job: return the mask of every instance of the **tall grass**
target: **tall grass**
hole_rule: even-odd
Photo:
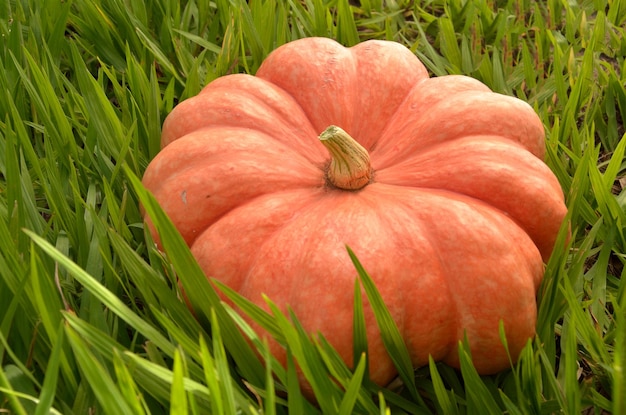
[[[23,414],[146,414],[415,413],[466,414],[489,413],[626,413],[626,296],[624,283],[626,195],[624,120],[626,116],[626,4],[621,1],[444,0],[408,1],[363,0],[356,6],[346,0],[214,0],[7,0],[0,5],[0,337],[0,412]],[[496,91],[524,98],[535,108],[547,129],[547,160],[566,193],[572,238],[550,258],[540,292],[537,333],[512,369],[491,377],[476,374],[465,346],[459,345],[461,371],[434,362],[415,371],[402,360],[404,346],[390,325],[385,326],[386,341],[394,351],[401,379],[384,390],[369,382],[360,352],[351,371],[323,339],[311,340],[292,316],[264,312],[222,287],[235,302],[289,347],[288,367],[280,366],[240,316],[221,302],[177,233],[138,179],[159,149],[160,123],[174,105],[217,77],[234,72],[254,73],[266,55],[282,43],[306,36],[330,36],[348,46],[370,37],[400,41],[417,54],[434,75],[457,73],[474,76]],[[167,255],[158,251],[142,223],[140,203],[149,211],[161,233]],[[304,398],[297,382],[296,361],[320,399],[317,407]],[[196,311],[194,316],[180,299],[175,275],[180,275]],[[353,258],[371,303],[378,295],[366,272]],[[385,306],[376,307],[379,322],[387,322]],[[362,299],[355,297],[355,317],[362,313]],[[357,351],[367,348],[355,329]]]

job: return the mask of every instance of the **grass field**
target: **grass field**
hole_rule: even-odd
[[[626,414],[626,283],[623,277],[626,257],[626,135],[626,0],[502,0],[360,1],[282,0],[4,0],[0,5],[0,381],[0,414],[281,414],[285,413],[444,414]],[[177,102],[196,94],[205,83],[230,72],[254,73],[268,53],[285,42],[307,36],[328,36],[348,46],[370,38],[395,40],[408,46],[427,66],[432,75],[463,74],[479,79],[497,92],[516,96],[532,104],[546,126],[547,163],[557,176],[566,195],[572,237],[566,251],[557,250],[549,262],[538,297],[539,315],[537,334],[512,369],[493,376],[478,376],[461,347],[462,371],[434,362],[413,372],[412,367],[399,367],[405,377],[384,390],[368,382],[361,364],[352,373],[324,343],[313,343],[282,316],[256,315],[275,328],[318,385],[319,406],[312,405],[299,392],[293,363],[284,369],[269,357],[266,345],[256,337],[248,344],[236,327],[246,325],[232,310],[222,304],[185,246],[138,181],[159,148],[161,122]],[[160,225],[167,255],[157,251],[143,224],[139,208],[141,201]],[[179,299],[174,275],[184,275],[188,286],[203,303],[195,317]]]

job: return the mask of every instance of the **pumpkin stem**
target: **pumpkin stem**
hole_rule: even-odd
[[[319,139],[331,154],[331,160],[328,172],[328,179],[330,183],[338,188],[346,190],[357,190],[362,188],[370,182],[372,173],[369,155],[366,149],[355,140],[345,131],[337,126],[331,125],[325,131],[320,134]]]

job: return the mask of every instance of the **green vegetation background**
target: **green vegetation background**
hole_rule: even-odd
[[[574,414],[626,413],[626,298],[624,281],[626,201],[624,120],[626,116],[626,3],[622,0],[501,0],[348,1],[344,0],[45,0],[5,0],[0,6],[0,404],[0,413],[29,414],[259,414],[305,413]],[[310,377],[320,404],[314,407],[299,393],[293,361],[284,369],[271,360],[264,343],[252,335],[251,348],[235,326],[249,333],[240,317],[221,304],[178,236],[137,180],[159,149],[160,122],[175,104],[218,76],[234,72],[254,73],[268,52],[287,41],[308,36],[329,36],[348,46],[368,38],[391,39],[404,44],[420,57],[434,76],[457,72],[477,78],[496,91],[527,100],[542,118],[547,132],[547,162],[559,179],[567,197],[572,237],[567,252],[557,252],[549,263],[539,295],[537,338],[526,347],[518,364],[496,376],[478,377],[462,344],[460,373],[436,362],[414,371],[402,361],[406,351],[380,305],[376,309],[402,377],[383,390],[368,382],[363,358],[350,371],[322,338],[312,341],[280,313],[268,314],[239,303],[290,347],[290,354]],[[167,255],[158,252],[143,228],[139,207],[140,200],[151,213],[162,232]],[[197,320],[178,299],[174,274],[183,275],[198,311]],[[360,281],[373,303],[377,293],[363,269]],[[252,346],[267,363],[261,365]]]

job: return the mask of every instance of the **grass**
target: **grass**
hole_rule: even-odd
[[[626,93],[626,3],[622,0],[548,1],[426,0],[422,2],[362,0],[357,7],[346,0],[254,0],[187,0],[7,0],[0,8],[0,414],[156,414],[409,413],[470,414],[485,413],[536,414],[626,414],[626,284],[624,279],[626,207],[625,145]],[[478,376],[465,347],[460,344],[461,371],[433,362],[414,371],[403,360],[404,346],[391,326],[384,331],[403,379],[385,390],[368,383],[365,360],[358,357],[351,372],[323,338],[311,341],[293,316],[263,312],[239,298],[238,303],[289,347],[289,364],[283,368],[267,353],[267,347],[231,309],[221,303],[181,239],[137,180],[159,149],[160,125],[174,105],[217,77],[234,72],[254,73],[268,52],[287,41],[306,36],[330,36],[349,46],[368,38],[394,39],[410,47],[435,75],[458,73],[478,78],[496,91],[526,99],[542,118],[547,131],[547,162],[559,179],[566,194],[572,237],[565,252],[556,251],[548,264],[539,296],[538,336],[529,343],[512,369],[493,376]],[[157,251],[141,223],[140,201],[150,213],[161,232],[167,255]],[[297,383],[294,361],[298,361],[320,399],[318,408],[304,399]],[[183,283],[197,309],[195,317],[179,299],[174,274],[185,276]],[[367,275],[354,259],[370,300],[378,295]],[[357,350],[368,349],[355,329]],[[386,321],[385,307],[379,306],[378,321]],[[360,316],[363,301],[357,296],[355,315]]]

